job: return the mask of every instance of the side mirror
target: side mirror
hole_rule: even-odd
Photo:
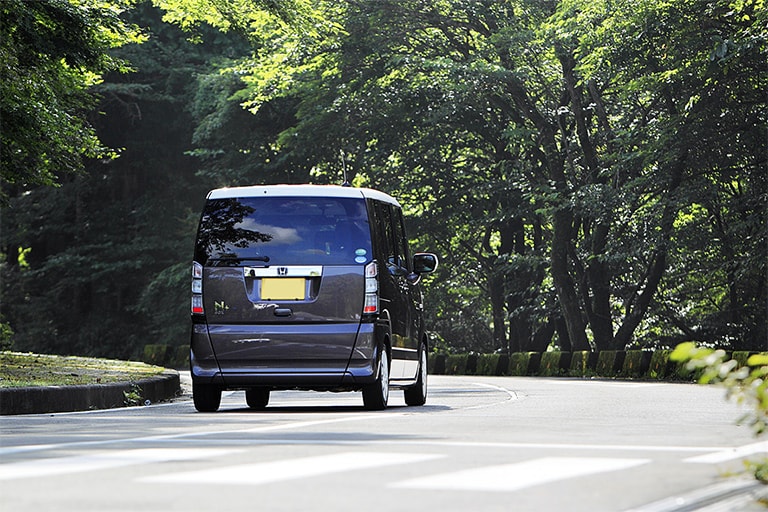
[[[436,255],[431,253],[416,253],[413,257],[413,263],[414,273],[421,274],[433,272],[438,267],[438,259]]]

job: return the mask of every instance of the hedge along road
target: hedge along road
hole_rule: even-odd
[[[748,428],[734,425],[742,410],[725,400],[722,389],[685,384],[507,377],[432,376],[427,406],[406,408],[400,392],[392,395],[387,411],[372,413],[363,410],[360,394],[275,392],[265,412],[247,410],[242,391],[225,394],[220,412],[211,414],[196,413],[189,399],[146,407],[74,413],[3,417],[0,450],[0,492],[4,509],[18,511],[48,510],[81,511],[258,510],[410,511],[525,510],[623,511],[628,510],[692,510],[691,506],[712,499],[738,499],[748,509],[754,505],[748,493],[755,484],[748,475],[724,477],[744,470],[743,460],[766,450]]]

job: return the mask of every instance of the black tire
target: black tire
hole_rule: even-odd
[[[374,382],[363,387],[363,401],[365,409],[370,410],[384,410],[387,406],[389,391],[389,359],[386,350],[382,348],[380,352],[379,360],[378,377]]]
[[[427,396],[428,368],[427,353],[425,345],[421,344],[419,351],[419,365],[417,382],[404,390],[404,395],[405,401],[408,406],[421,406],[425,404]]]
[[[266,408],[270,397],[270,390],[265,388],[253,388],[245,390],[246,402],[249,408],[259,410]]]
[[[218,387],[211,385],[206,385],[193,383],[193,400],[196,410],[200,412],[215,412],[219,409],[221,398],[222,390]]]

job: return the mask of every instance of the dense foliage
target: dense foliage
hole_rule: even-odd
[[[187,329],[189,265],[195,224],[206,189],[222,185],[292,182],[339,183],[343,179],[392,192],[407,206],[415,247],[439,253],[443,264],[427,284],[431,328],[440,349],[485,351],[544,350],[550,344],[574,350],[672,345],[690,339],[728,348],[765,349],[768,342],[768,188],[765,91],[768,84],[768,18],[763,0],[565,1],[390,0],[333,2],[214,0],[156,0],[120,14],[121,27],[140,26],[148,41],[109,51],[84,36],[81,43],[106,58],[130,62],[133,74],[110,73],[89,90],[98,93],[100,115],[82,115],[98,136],[99,147],[122,148],[118,160],[87,159],[86,174],[60,180],[60,188],[39,188],[51,178],[29,179],[19,161],[2,168],[11,199],[3,214],[3,313],[17,349],[119,356],[133,355],[147,342],[185,343]],[[64,154],[92,156],[94,144],[73,138]],[[14,77],[3,91],[3,104],[25,103]],[[41,17],[20,1],[2,6],[17,17]],[[85,13],[85,1],[48,0],[46,4]],[[39,158],[46,158],[41,145],[28,144]],[[114,25],[97,19],[90,27]],[[17,33],[13,20],[3,30]]]
[[[140,32],[120,18],[120,2],[115,2],[109,7],[87,0],[72,2],[65,0],[30,2],[22,0],[6,0],[0,4],[0,60],[3,64],[0,79],[0,117],[2,124],[0,135],[0,182],[5,186],[0,201],[17,190],[13,185],[50,185],[56,183],[61,174],[82,169],[82,157],[112,157],[112,153],[100,143],[86,115],[95,105],[88,88],[98,82],[100,73],[120,68],[122,64],[108,53],[109,49],[131,41],[140,41]]]
[[[752,355],[743,363],[728,358],[724,350],[699,347],[694,342],[686,342],[677,346],[670,356],[671,360],[685,364],[685,368],[697,376],[700,384],[715,384],[725,388],[727,397],[746,407],[748,411],[738,421],[751,427],[756,436],[764,434],[768,425],[768,356],[764,353]],[[768,459],[764,458],[752,463],[755,477],[765,483],[768,482]]]

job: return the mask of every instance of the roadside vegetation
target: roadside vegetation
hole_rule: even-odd
[[[748,408],[749,412],[737,420],[740,423],[749,425],[757,436],[763,435],[768,427],[768,354],[763,353],[751,355],[743,366],[733,359],[729,359],[725,351],[697,346],[694,342],[679,344],[670,356],[671,360],[684,364],[689,371],[698,376],[698,382],[702,384],[714,384],[725,388],[727,397]],[[751,464],[756,478],[768,484],[768,457]]]
[[[218,186],[282,183],[350,183],[381,189],[399,198],[408,214],[414,245],[440,255],[442,265],[426,282],[425,310],[435,349],[447,353],[593,352],[670,349],[687,340],[730,351],[765,351],[768,334],[768,174],[766,86],[768,79],[768,12],[764,0],[507,0],[378,0],[374,1],[238,0],[6,0],[0,3],[0,118],[0,203],[3,227],[0,242],[0,349],[137,359],[146,343],[185,345],[189,335],[189,269],[197,221],[207,191]]]
[[[122,361],[84,357],[47,355],[1,351],[0,356],[0,387],[5,388],[35,386],[57,386],[99,384],[119,382],[131,382],[159,375],[165,370],[161,367],[137,362]]]

